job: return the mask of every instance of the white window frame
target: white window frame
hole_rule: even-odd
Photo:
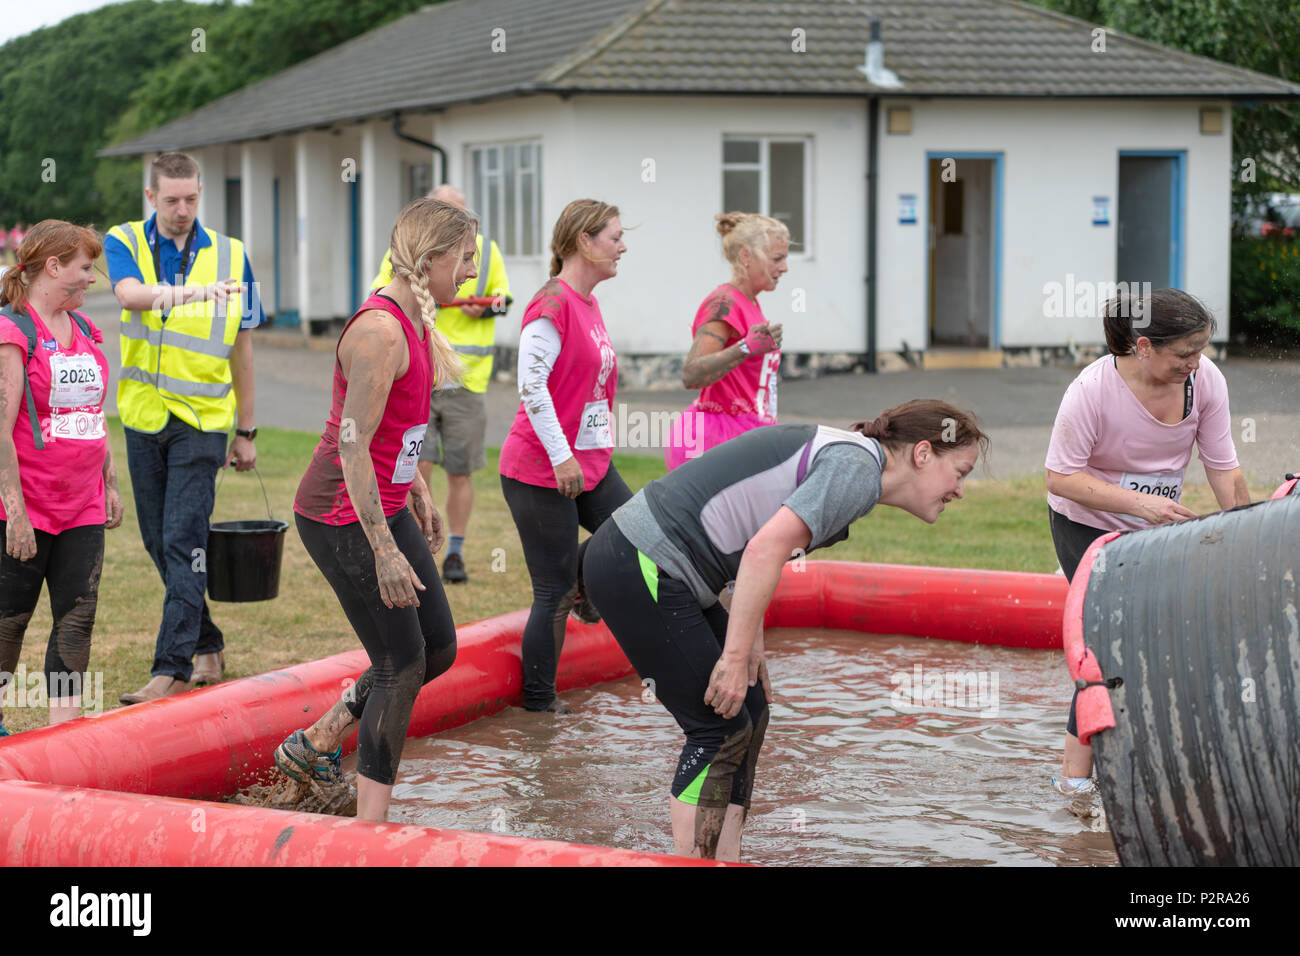
[[[467,144],[465,148],[465,167],[469,172],[467,184],[470,204],[486,224],[490,223],[505,180],[505,147],[515,148],[515,206],[517,214],[514,230],[507,230],[504,224],[504,207],[500,211],[505,235],[490,235],[506,257],[545,260],[547,251],[543,236],[541,195],[542,191],[542,139],[527,139]],[[533,186],[531,205],[534,229],[533,242],[535,253],[523,254],[523,213],[525,206],[523,173],[531,173]],[[521,165],[522,147],[532,147],[532,162],[526,167]],[[486,165],[490,154],[494,152],[497,160],[496,170],[489,172]],[[480,182],[483,186],[483,199],[478,199]]]
[[[757,142],[759,146],[759,162],[753,163],[721,162],[720,182],[722,187],[722,198],[725,203],[725,174],[730,171],[758,170],[759,176],[759,193],[760,209],[752,211],[771,217],[769,146],[773,143],[797,143],[803,145],[804,159],[803,206],[804,227],[803,248],[790,250],[790,259],[813,259],[813,245],[812,238],[814,234],[812,210],[813,148],[813,137],[809,135],[781,135],[728,133],[723,135],[719,152],[724,158],[726,144],[737,142]]]

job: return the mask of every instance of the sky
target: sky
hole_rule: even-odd
[[[20,2],[16,0],[8,0],[4,4],[4,12],[0,19],[0,45],[14,38],[31,32],[42,27],[54,25],[71,16],[110,5],[116,0],[41,0],[37,2]]]

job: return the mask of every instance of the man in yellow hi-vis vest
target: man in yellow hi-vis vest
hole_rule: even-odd
[[[481,232],[478,237],[478,278],[467,281],[457,290],[457,299],[493,297],[498,301],[492,306],[468,304],[438,309],[435,322],[459,354],[467,369],[462,382],[433,389],[429,417],[418,468],[428,484],[433,465],[440,463],[447,475],[448,489],[445,512],[449,529],[448,548],[442,571],[445,582],[466,582],[468,578],[463,558],[463,544],[473,504],[472,472],[485,467],[486,393],[492,369],[496,317],[504,314],[509,303],[509,286],[501,253],[496,243]],[[428,196],[466,209],[465,197],[453,186],[441,185]],[[381,288],[392,280],[391,262],[387,252],[371,290]]]
[[[217,471],[231,461],[241,472],[256,465],[252,329],[266,320],[242,242],[201,226],[196,215],[201,186],[197,163],[184,153],[165,153],[153,160],[146,196],[157,212],[147,220],[123,223],[110,229],[104,242],[110,280],[121,307],[121,371],[117,402],[125,433],[129,470],[143,543],[163,579],[166,591],[150,681],[139,693],[121,695],[122,703],[137,703],[188,690],[192,684],[216,683],[224,677],[223,634],[211,619],[205,599],[207,541]],[[234,427],[236,435],[227,450],[228,434]]]

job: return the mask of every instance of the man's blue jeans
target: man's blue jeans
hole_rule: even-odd
[[[194,654],[216,653],[224,648],[223,635],[211,619],[205,599],[208,532],[213,506],[216,474],[224,462],[228,443],[226,433],[201,432],[173,416],[162,430],[154,434],[124,428],[129,470],[143,544],[161,574],[166,590],[151,675],[167,675],[186,682],[191,678]]]

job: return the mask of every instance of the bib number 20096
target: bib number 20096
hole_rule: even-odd
[[[1176,472],[1142,474],[1126,473],[1121,477],[1121,487],[1144,494],[1152,494],[1174,500],[1180,499],[1183,476],[1183,471]]]

